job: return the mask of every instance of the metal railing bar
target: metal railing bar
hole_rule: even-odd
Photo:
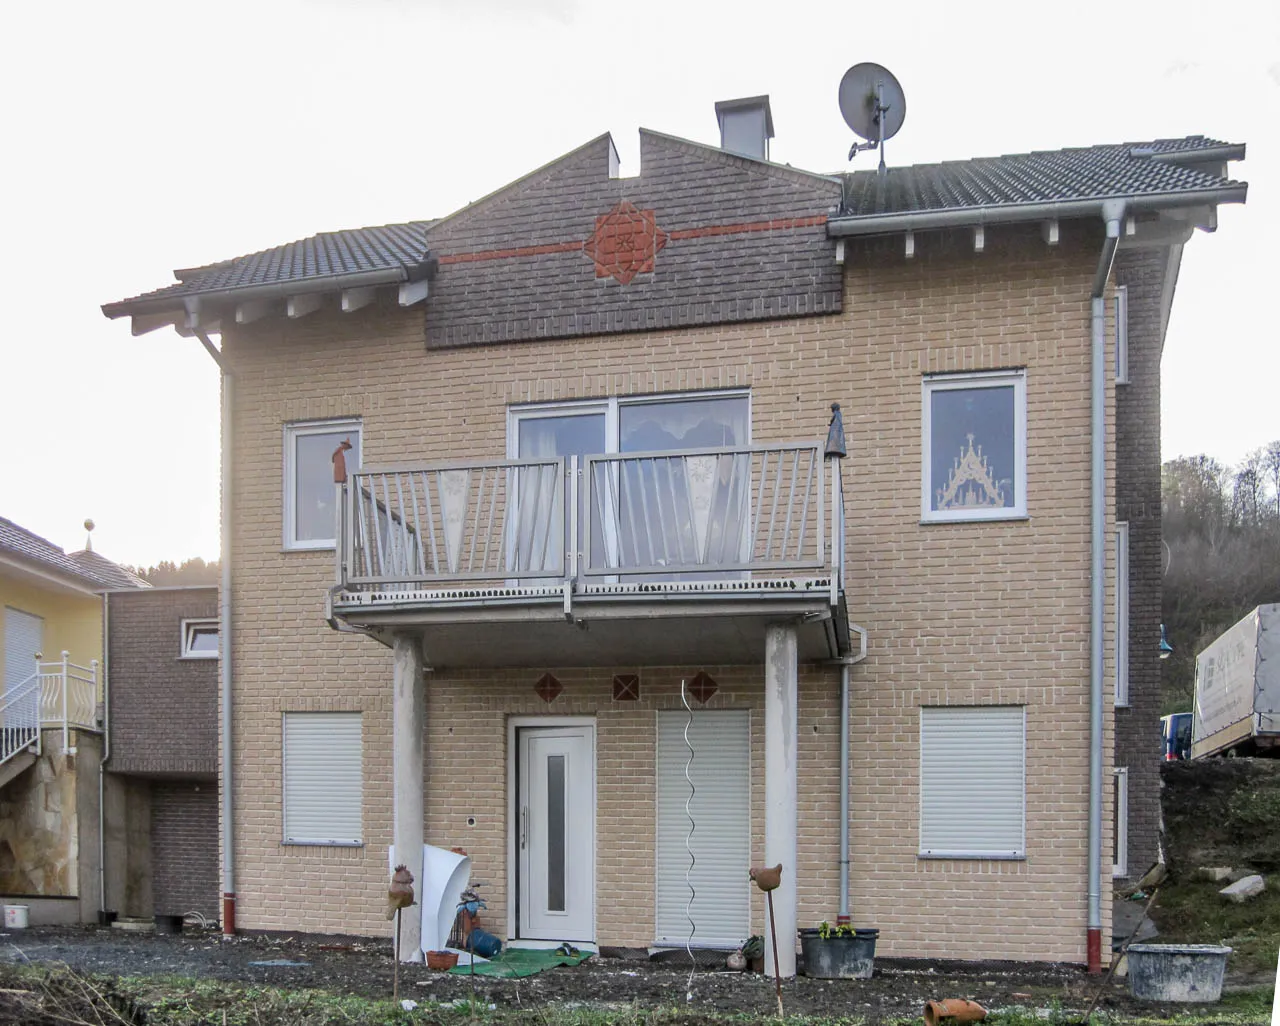
[[[425,553],[422,538],[419,505],[413,473],[407,473],[407,477],[409,488],[411,505],[414,521],[414,535],[418,560],[417,567],[420,571],[425,569]]]
[[[819,443],[813,442],[779,443],[770,443],[660,450],[594,454],[591,458],[595,460],[614,462],[660,458],[686,458],[692,456],[715,455],[737,452],[745,453],[788,452],[794,449],[815,450],[819,448]]]
[[[467,478],[466,506],[473,506],[470,544],[468,548],[468,572],[475,569],[474,559],[479,533],[480,514],[484,499],[486,468],[480,467],[478,475],[476,498],[473,505],[471,501],[471,491],[470,487],[472,475],[469,471]]]
[[[654,496],[659,525],[659,538],[661,542],[663,564],[670,563],[670,553],[668,543],[668,533],[663,507],[663,479],[666,484],[666,491],[671,492],[671,503],[673,527],[678,539],[680,527],[676,521],[674,486],[670,458],[663,458],[665,478],[660,480],[658,470],[658,460],[653,460],[650,465],[654,488]],[[650,551],[650,560],[654,559],[655,553]]]
[[[482,567],[488,568],[493,534],[493,525],[495,516],[500,483],[499,468],[493,468],[493,485],[490,497],[490,504],[485,531],[485,539],[482,560]]]
[[[771,558],[773,549],[772,544],[776,522],[777,505],[781,490],[782,470],[782,455],[780,451],[777,460],[769,520],[769,524],[764,555],[766,559]]]
[[[619,465],[617,469],[618,477],[618,488],[620,500],[624,500],[631,517],[630,530],[632,554],[634,563],[638,565],[641,561],[639,544],[640,534],[640,521],[635,512],[635,502],[631,477],[627,472],[627,465]],[[618,568],[626,566],[625,553],[620,552],[619,560],[617,564]],[[636,472],[640,473],[640,468],[636,464]],[[619,517],[619,528],[621,524]]]
[[[810,505],[816,456],[816,451],[809,453],[808,469],[804,489],[804,495],[797,538],[795,554],[797,559],[803,555],[805,536],[808,524],[808,513]]]
[[[648,560],[651,564],[655,562],[656,551],[653,540],[648,503],[647,488],[644,471],[645,462],[639,462],[637,480],[639,491],[639,498],[647,548]],[[652,458],[649,463],[652,472]],[[656,474],[654,476],[656,489]]]
[[[605,491],[610,485],[612,470],[606,463],[590,461],[588,479],[588,508],[593,497],[598,511],[603,537],[606,541],[605,552],[602,554],[605,568],[612,568],[617,565],[617,547],[622,542],[619,536],[620,522],[616,506],[611,500],[610,507],[614,515],[607,518],[605,508]],[[606,525],[611,522],[615,524],[615,545],[612,557],[607,544]],[[594,559],[590,558],[592,535],[588,539],[588,568],[596,566]],[[603,472],[605,488],[601,488],[599,474]],[[588,516],[587,529],[590,533],[590,516]]]
[[[375,554],[377,561],[378,574],[385,574],[387,570],[381,536],[380,522],[376,505],[376,496],[370,504],[374,507],[369,511],[368,515],[372,521],[375,547]]]
[[[762,571],[776,571],[786,574],[802,571],[819,572],[829,570],[827,566],[813,559],[798,561],[777,559],[737,561],[714,565],[715,572]],[[708,573],[708,566],[694,564],[679,566],[656,564],[637,565],[620,568],[628,575],[637,574],[658,574],[677,575]],[[590,568],[584,572],[590,576],[603,576],[616,573],[618,569],[602,568]]]
[[[556,459],[535,459],[450,461],[414,461],[376,466],[362,466],[357,476],[365,476],[389,473],[424,473],[457,470],[472,470],[486,468],[509,468],[532,467],[542,465],[553,465],[560,462]]]
[[[432,573],[439,573],[440,564],[436,536],[436,521],[434,509],[431,498],[431,480],[428,472],[420,471],[424,493],[425,510],[428,522],[429,542],[432,559]]]
[[[795,450],[792,454],[792,463],[789,486],[783,535],[780,547],[780,554],[784,559],[790,543],[791,527],[795,503],[795,488],[799,470],[799,450]]]
[[[753,558],[757,548],[760,526],[763,519],[762,512],[763,508],[765,483],[768,472],[768,451],[762,454],[761,466],[759,473],[756,500],[751,511],[752,524],[751,529],[751,541],[750,553]]]
[[[404,571],[411,571],[412,553],[408,534],[411,530],[407,522],[401,473],[396,473],[395,478],[396,492],[400,518],[400,556]]]
[[[541,543],[537,547],[537,558],[533,565],[542,570],[547,570],[547,554],[552,532],[553,523],[556,519],[555,514],[556,495],[555,490],[556,481],[553,477],[550,507],[546,509]],[[537,493],[540,500],[545,492],[544,471],[546,467],[539,467],[538,472],[538,478]],[[563,519],[560,523],[560,533],[563,538]],[[539,513],[544,506],[540,501],[538,507]]]

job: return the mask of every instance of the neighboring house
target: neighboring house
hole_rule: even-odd
[[[0,606],[3,616],[3,650],[0,655],[4,686],[0,699],[0,896],[19,899],[31,905],[32,921],[76,922],[95,919],[100,905],[99,785],[103,723],[103,626],[105,594],[115,589],[145,589],[147,583],[88,548],[71,554],[7,519],[0,518]]]
[[[181,916],[193,911],[212,921],[218,920],[217,693],[218,640],[217,587],[156,587],[143,591],[110,593],[108,608],[108,662],[110,670],[108,728],[105,907],[126,916]]]
[[[1183,242],[1246,192],[1225,173],[1245,148],[1197,137],[822,176],[767,162],[767,98],[719,106],[724,132],[758,126],[746,155],[643,130],[639,176],[621,179],[611,138],[602,136],[444,219],[326,234],[178,275],[178,284],[103,308],[141,332],[168,325],[202,340],[224,372],[224,558],[229,560],[224,768],[222,862],[225,927],[380,933],[390,843],[413,867],[422,841],[469,851],[497,931],[521,941],[660,947],[693,944],[733,945],[764,925],[748,864],[785,864],[776,902],[783,972],[794,972],[793,929],[848,912],[890,955],[1099,961],[1109,919],[1117,769],[1127,768],[1130,866],[1154,850],[1159,359]],[[848,458],[827,420],[840,402]],[[1129,523],[1121,575],[1116,574],[1120,517]]]

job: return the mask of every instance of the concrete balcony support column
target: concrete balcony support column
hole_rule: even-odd
[[[413,875],[415,896],[423,894],[424,802],[424,734],[426,709],[422,654],[419,639],[409,634],[398,634],[393,642],[394,686],[393,709],[393,836],[396,861],[405,864]],[[421,907],[416,904],[402,913],[401,936],[401,962],[421,962]]]
[[[798,658],[797,631],[794,624],[771,624],[766,631],[765,678],[765,866],[783,864],[781,884],[772,894],[778,946],[778,967],[783,978],[796,975],[797,887],[798,701]],[[767,923],[765,939],[766,973],[774,974],[774,961]]]

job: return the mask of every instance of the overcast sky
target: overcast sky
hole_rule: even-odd
[[[791,2],[656,0],[638,4],[584,0],[120,0],[108,2],[6,4],[0,23],[0,80],[5,132],[3,280],[8,299],[0,389],[6,459],[0,513],[70,549],[83,546],[82,519],[96,519],[95,548],[133,565],[218,554],[218,374],[198,343],[165,330],[134,340],[127,321],[105,321],[98,305],[168,284],[172,268],[198,265],[328,230],[440,216],[607,130],[613,133],[627,175],[638,172],[638,126],[716,144],[715,100],[769,93],[775,125],[772,158],[816,171],[843,170],[851,138],[836,105],[837,84],[848,65],[870,59],[891,67],[907,91],[907,122],[886,153],[897,164],[1200,133],[1250,146],[1233,174],[1250,182],[1248,206],[1222,208],[1216,235],[1198,233],[1186,250],[1164,356],[1163,456],[1206,452],[1228,463],[1280,435],[1276,322],[1280,92],[1280,4],[1264,2],[1213,9],[1200,2],[1038,4]]]

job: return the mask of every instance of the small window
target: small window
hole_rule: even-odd
[[[358,845],[362,843],[362,714],[357,712],[291,712],[283,714],[283,840],[285,844]]]
[[[182,640],[180,658],[189,659],[216,659],[219,654],[219,622],[215,619],[183,619],[182,624]]]
[[[922,516],[925,521],[961,521],[1012,518],[1026,516],[1025,452],[1026,436],[1025,371],[980,374],[927,376],[923,383],[923,459]]]
[[[1129,700],[1130,581],[1129,566],[1129,523],[1119,521],[1116,526],[1116,542],[1115,546],[1116,574],[1115,622],[1114,639],[1115,677],[1115,705],[1128,706]]]
[[[1020,706],[922,707],[920,723],[920,834],[919,855],[923,857],[1009,859],[1025,857],[1025,710]]]
[[[1127,286],[1118,286],[1115,292],[1114,305],[1116,348],[1115,380],[1117,385],[1129,383],[1128,322],[1128,301]]]
[[[1127,876],[1127,835],[1128,813],[1128,767],[1116,767],[1113,772],[1113,827],[1114,847],[1112,876],[1123,877]]]
[[[334,548],[336,519],[332,456],[342,441],[349,441],[352,447],[346,459],[348,469],[359,466],[361,459],[361,426],[358,420],[311,422],[286,425],[284,443],[284,544],[287,549]]]

